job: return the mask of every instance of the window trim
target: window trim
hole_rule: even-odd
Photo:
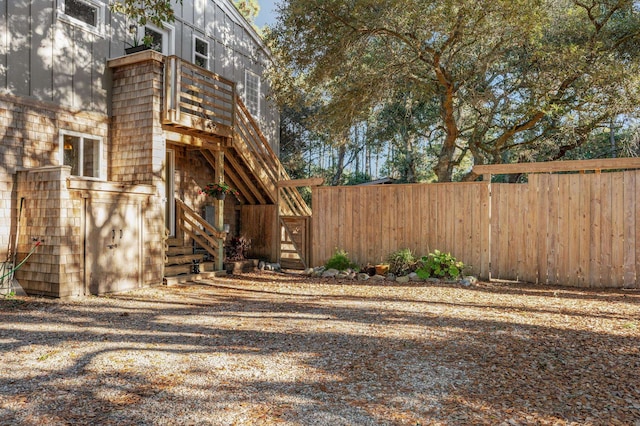
[[[95,26],[89,24],[65,13],[66,0],[57,0],[57,19],[80,28],[104,38],[105,36],[105,27],[106,5],[96,0],[76,0],[82,3],[89,5],[97,9],[97,25]]]
[[[138,27],[137,31],[137,35],[140,41],[145,37],[145,28],[149,28],[151,30],[162,34],[163,38],[163,48],[161,53],[166,56],[170,56],[175,54],[175,27],[169,24],[163,22],[163,29],[157,26],[150,23],[147,23],[146,25]],[[166,47],[164,42],[166,39]]]
[[[210,46],[209,42],[205,39],[193,33],[192,42],[192,63],[197,66],[196,59],[199,58],[205,59],[206,63],[205,69],[209,70],[210,58]],[[203,55],[196,50],[196,44],[198,40],[206,44],[207,53],[206,56]]]
[[[67,136],[77,137],[81,139],[80,148],[80,155],[84,160],[84,139],[98,140],[98,150],[97,163],[98,176],[83,176],[83,161],[80,161],[79,166],[79,175],[73,175],[71,176],[89,180],[105,180],[106,172],[106,165],[103,160],[104,140],[101,136],[61,129],[59,132],[59,162],[61,166],[64,166],[64,137]]]
[[[251,113],[255,118],[260,118],[260,105],[261,83],[260,76],[256,73],[249,69],[245,69],[244,93],[245,103],[247,107]],[[256,93],[257,91],[255,111],[253,111],[249,103],[248,90],[249,86],[248,82],[249,76],[255,77],[257,82],[257,86]]]

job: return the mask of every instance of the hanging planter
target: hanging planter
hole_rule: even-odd
[[[214,197],[219,200],[224,200],[227,194],[231,194],[238,198],[239,196],[239,192],[223,182],[217,183],[210,183],[205,186],[200,192],[208,195]]]

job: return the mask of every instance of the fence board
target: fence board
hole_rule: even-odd
[[[547,242],[549,239],[549,211],[548,207],[549,181],[549,175],[543,175],[537,174],[530,176],[530,184],[537,186],[537,192],[535,198],[536,213],[538,217],[537,226],[537,249],[535,253],[537,256],[537,283],[548,283],[548,270],[547,263],[548,251]]]
[[[579,216],[579,245],[578,268],[578,280],[577,285],[580,287],[587,287],[591,269],[590,260],[590,251],[591,229],[590,225],[591,221],[591,183],[593,175],[583,175],[580,181],[579,196],[580,207]]]
[[[606,173],[601,175],[602,182],[601,193],[602,206],[601,211],[601,221],[602,225],[601,230],[601,282],[602,286],[611,277],[612,269],[612,202],[612,174]]]
[[[479,214],[479,228],[473,228],[476,229],[480,229],[480,239],[481,243],[480,256],[480,266],[476,265],[476,273],[481,277],[489,277],[490,275],[491,246],[490,233],[490,204],[490,184],[478,186],[477,188],[481,202],[478,210]]]
[[[624,194],[623,190],[624,180],[622,173],[612,173],[612,217],[611,258],[612,273],[611,280],[611,286],[618,287],[622,284],[622,279],[624,271],[624,202],[623,198]]]
[[[567,266],[567,284],[573,286],[579,286],[580,282],[578,269],[580,252],[580,214],[581,210],[580,201],[580,175],[576,174],[568,175],[568,198],[566,205],[568,209],[567,213],[568,223],[568,250],[566,259],[568,259]]]
[[[623,287],[634,287],[636,280],[636,242],[635,238],[636,232],[635,226],[636,204],[636,176],[635,172],[624,172],[623,176],[624,180],[623,196],[624,232],[624,248]]]
[[[492,278],[500,278],[500,257],[496,255],[502,252],[503,248],[499,244],[499,240],[495,237],[500,234],[499,228],[501,221],[501,217],[502,211],[498,209],[500,197],[500,184],[492,184],[490,201],[492,213],[492,216],[490,224],[490,231],[491,251],[490,255],[491,275]]]
[[[590,181],[591,185],[590,216],[589,226],[591,231],[589,245],[589,286],[593,287],[599,285],[601,278],[602,250],[601,244],[602,228],[601,224],[602,220],[602,192],[601,173],[594,174]]]
[[[634,239],[636,243],[636,251],[635,255],[636,259],[635,263],[636,265],[636,281],[634,286],[630,286],[628,287],[640,288],[640,214],[636,208],[635,225],[635,237]],[[640,171],[635,171],[635,195],[636,203],[640,198]]]
[[[556,259],[558,280],[557,284],[566,282],[569,277],[568,262],[559,262],[558,259],[569,259],[570,229],[571,225],[569,217],[569,211],[570,207],[568,203],[569,193],[569,181],[559,176],[558,185],[558,199],[557,203],[558,209],[558,237],[557,244],[558,250]]]

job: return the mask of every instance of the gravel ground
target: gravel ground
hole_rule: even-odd
[[[0,301],[0,425],[140,424],[285,425],[528,425],[640,425],[640,291],[599,291],[483,283],[467,288],[452,284],[368,284],[304,278],[296,274],[255,273],[173,287],[155,287],[118,295],[61,301],[25,297]]]

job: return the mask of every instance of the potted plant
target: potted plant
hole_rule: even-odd
[[[228,185],[224,182],[217,183],[209,183],[203,188],[201,192],[214,197],[220,200],[224,200],[227,194],[231,194],[238,198],[239,196],[239,192]]]
[[[130,47],[125,47],[125,54],[131,54],[150,49],[153,40],[151,36],[147,35],[141,38],[138,35],[138,27],[135,25],[129,25],[129,33],[131,34],[132,42],[130,43],[125,43]]]

